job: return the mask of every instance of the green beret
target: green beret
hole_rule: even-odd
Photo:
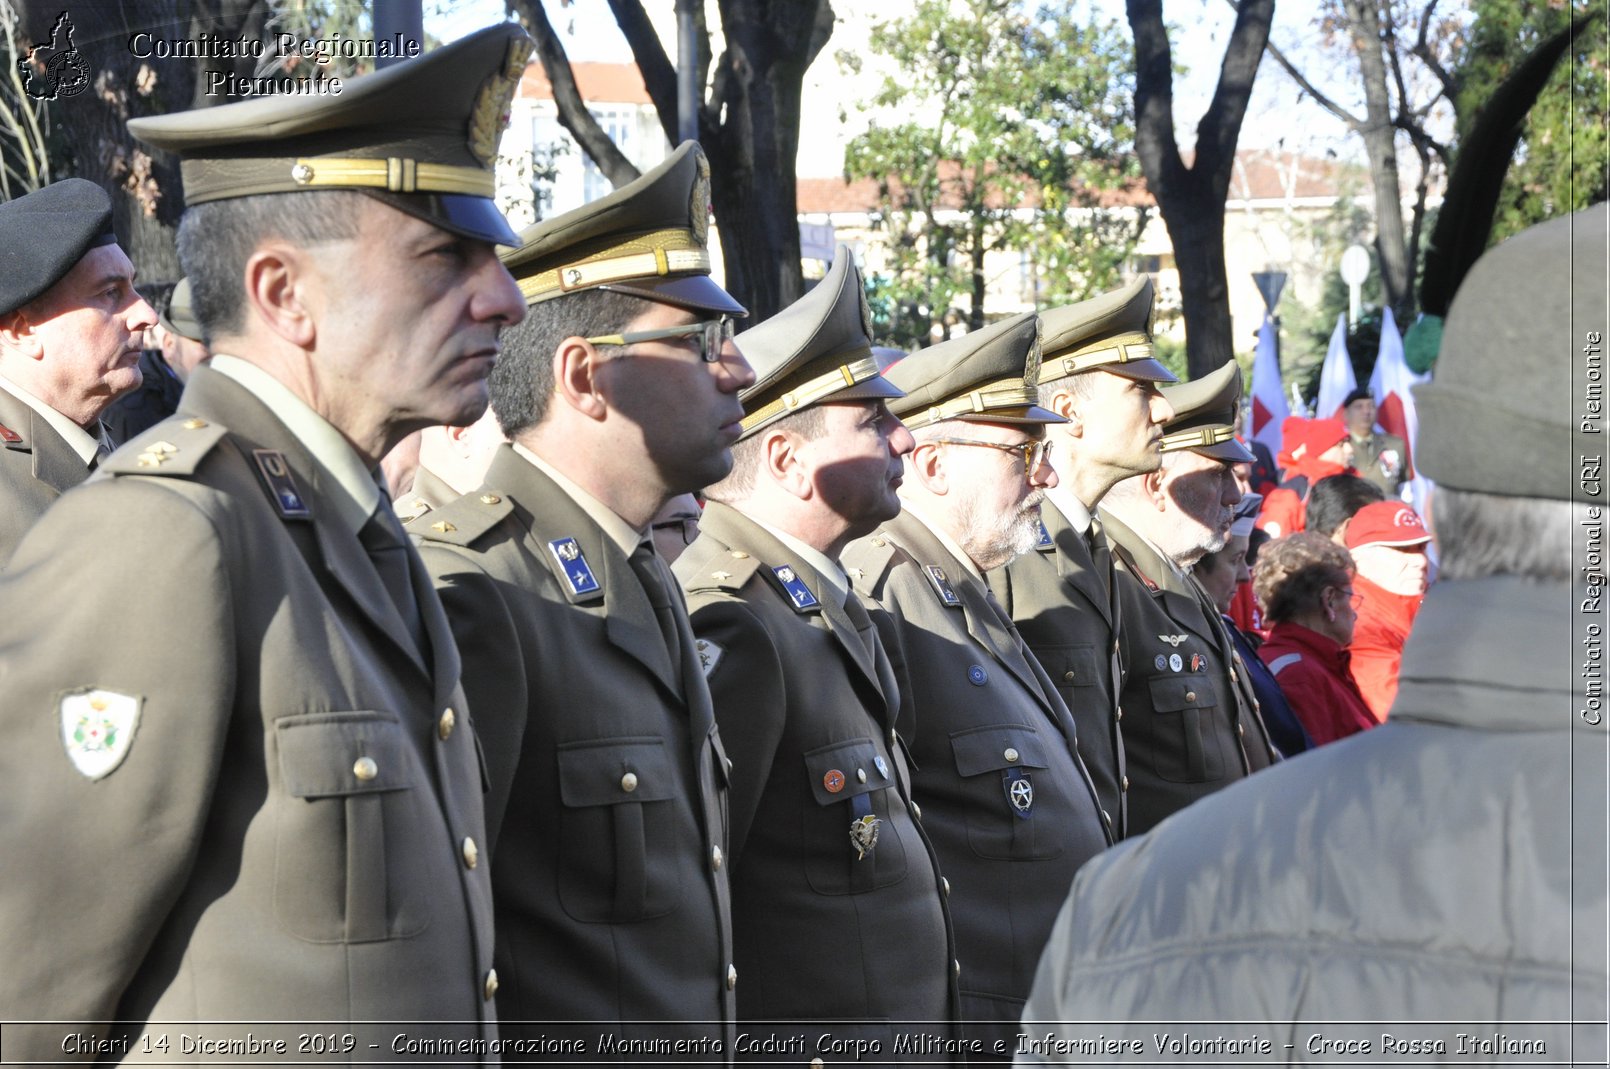
[[[1434,382],[1413,387],[1420,429],[1414,449],[1414,465],[1439,484],[1466,491],[1555,500],[1590,500],[1582,485],[1581,458],[1603,455],[1606,312],[1608,206],[1603,204],[1534,226],[1486,252],[1468,272],[1448,311]]]
[[[978,422],[1047,424],[1067,422],[1064,418],[1038,406],[1036,386],[1040,362],[1039,320],[1035,312],[1023,313],[952,340],[920,350],[891,367],[885,376],[907,395],[888,406],[912,430],[953,418]]]
[[[64,277],[90,249],[116,242],[112,227],[110,198],[100,186],[80,178],[69,178],[0,205],[0,314],[9,314],[43,294]]]
[[[1197,379],[1162,388],[1161,392],[1174,410],[1174,417],[1165,424],[1161,448],[1164,452],[1188,450],[1229,463],[1252,463],[1256,458],[1236,437],[1236,424],[1243,390],[1240,366],[1232,359],[1214,371]]]
[[[1043,356],[1039,379],[1041,384],[1090,370],[1106,371],[1132,379],[1174,384],[1178,379],[1152,356],[1153,348],[1150,327],[1154,303],[1153,283],[1143,274],[1119,289],[1082,302],[1040,312]]]
[[[183,278],[175,287],[170,297],[166,311],[159,317],[163,327],[173,334],[198,342],[205,342],[204,332],[194,316],[192,301],[191,286],[188,278]]]
[[[524,30],[504,22],[346,84],[340,94],[277,95],[127,122],[131,133],[146,144],[178,154],[187,204],[260,195],[322,190],[355,190],[462,236],[510,245],[517,239],[493,201],[498,142],[508,120],[509,105],[533,47]]]
[[[502,257],[531,305],[592,287],[621,292],[693,310],[741,316],[747,311],[709,277],[711,268],[707,245],[709,217],[709,166],[697,142],[684,142],[662,164],[594,202],[531,226],[522,233],[517,247]]]
[[[829,272],[808,294],[768,320],[737,335],[734,342],[756,373],[756,382],[741,394],[746,414],[742,424],[745,437],[792,413],[817,403],[900,398],[903,393],[879,374],[870,339],[871,319],[862,277],[847,246],[840,244]]]

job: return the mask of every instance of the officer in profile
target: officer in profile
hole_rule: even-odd
[[[201,328],[194,318],[188,280],[182,279],[176,284],[163,286],[150,295],[153,306],[158,309],[158,322],[147,333],[147,347],[140,357],[141,383],[137,389],[118,398],[105,412],[102,419],[116,443],[124,442],[176,411],[184,384],[192,370],[211,357]]]
[[[915,767],[913,788],[946,877],[959,954],[961,1008],[967,1039],[984,1043],[983,1055],[1009,1051],[1040,947],[1078,866],[1110,844],[1090,779],[1077,753],[1075,724],[1052,684],[984,583],[983,574],[1031,548],[1039,535],[1039,503],[1057,478],[1046,459],[1045,427],[1062,418],[1037,406],[1038,321],[1031,312],[920,351],[891,368],[887,378],[907,394],[890,405],[913,429],[917,446],[906,458],[899,514],[850,547],[845,557],[859,593],[880,608],[875,617],[901,684],[899,727]]]
[[[861,276],[842,245],[827,276],[801,300],[736,339],[756,369],[757,382],[744,393],[743,437],[736,448],[732,475],[711,487],[698,538],[677,561],[724,742],[732,756],[731,847],[739,1015],[747,1032],[780,1053],[820,1051],[819,1037],[874,1043],[889,1053],[907,1021],[948,1039],[955,1014],[952,947],[939,872],[910,794],[910,774],[894,736],[899,689],[873,624],[837,560],[846,543],[897,512],[900,456],[911,448],[910,436],[885,403],[900,393],[877,372]],[[915,1061],[948,1059],[939,1051]]]
[[[70,178],[0,205],[0,247],[7,249],[5,270],[0,273],[0,566],[6,562],[27,530],[62,493],[83,481],[114,444],[99,419],[115,398],[141,385],[139,365],[143,332],[157,321],[153,309],[134,291],[134,267],[113,234],[110,197],[98,186],[82,179]]]
[[[1042,354],[1038,387],[1039,404],[1067,421],[1047,426],[1049,461],[1058,476],[1041,506],[1042,532],[1034,550],[987,574],[994,592],[1067,704],[1078,730],[1080,754],[1094,782],[1108,828],[1115,839],[1124,837],[1127,812],[1122,716],[1115,701],[1122,676],[1118,661],[1119,606],[1114,596],[1113,563],[1095,508],[1111,487],[1126,478],[1156,470],[1161,461],[1162,424],[1174,414],[1157,387],[1176,378],[1151,356],[1152,282],[1144,275],[1122,288],[1081,303],[1041,312]]]
[[[1140,835],[1188,803],[1268,765],[1276,758],[1258,714],[1250,682],[1224,626],[1219,610],[1189,571],[1204,554],[1224,548],[1242,494],[1232,468],[1253,458],[1235,438],[1235,417],[1242,391],[1240,370],[1232,360],[1204,377],[1163,389],[1176,414],[1165,426],[1160,470],[1116,484],[1100,507],[1117,568],[1117,588],[1124,624],[1120,637],[1126,676],[1118,699],[1124,715],[1129,805],[1128,836]]]
[[[411,522],[465,658],[464,680],[487,757],[502,1016],[509,1022],[594,1022],[577,1033],[592,1044],[604,1024],[628,1041],[684,1039],[698,1050],[731,1052],[734,1038],[732,925],[725,813],[727,770],[681,593],[649,537],[649,524],[666,500],[726,476],[743,412],[738,393],[754,376],[731,341],[731,321],[745,310],[709,277],[707,164],[697,144],[687,141],[657,168],[599,200],[531,227],[505,258],[529,304],[526,321],[510,332],[491,386],[493,409],[511,443],[498,447],[479,488]],[[555,1034],[553,1024],[531,1025],[531,1034]]]
[[[6,1030],[6,1056],[36,1062],[93,1052],[179,1056],[178,1037],[156,1023],[205,1021],[208,1041],[287,1040],[286,1056],[360,1058],[372,1042],[391,1052],[400,1028],[354,1022],[406,1021],[409,1036],[435,1043],[496,1039],[491,909],[478,751],[466,714],[456,646],[424,570],[376,481],[376,462],[397,440],[425,424],[472,422],[484,408],[500,330],[522,318],[525,305],[493,246],[517,240],[491,199],[499,124],[532,47],[523,31],[505,23],[348,84],[339,96],[272,97],[130,122],[136,138],[179,155],[188,205],[178,246],[215,359],[192,373],[179,412],[118,450],[88,483],[64,495],[22,543],[0,583],[0,770],[9,798],[1,809],[0,1002],[9,1017],[59,1023]],[[335,1048],[294,1053],[297,1034],[327,1034]]]

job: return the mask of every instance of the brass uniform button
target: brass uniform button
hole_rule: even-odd
[[[953,960],[953,972],[955,976],[959,978],[960,974],[960,967],[959,960]]]
[[[737,982],[737,971],[734,965],[729,964],[726,977],[726,986],[729,991],[734,990]]]
[[[746,552],[739,550],[734,550],[729,552],[734,559],[748,559],[750,555]]]
[[[920,820],[922,819],[922,815],[920,807],[915,801],[912,801],[911,806],[912,813],[916,819]]]
[[[1121,782],[1121,789],[1126,792],[1129,788],[1129,781],[1127,775],[1122,777]]]
[[[443,712],[439,718],[437,727],[439,738],[444,741],[450,738],[456,726],[456,712],[449,706]]]
[[[488,493],[480,496],[480,503],[487,505],[495,505],[501,502],[500,496]]]
[[[867,775],[864,769],[858,768],[856,774],[858,782],[863,783],[867,782]]]
[[[723,862],[723,855],[719,846],[712,846],[711,863],[713,870],[718,871],[721,869]]]
[[[472,870],[477,867],[479,855],[477,846],[472,837],[466,837],[462,843],[462,857],[467,868]]]
[[[941,886],[943,894],[948,897],[950,893],[950,886],[948,878],[942,877],[941,880]]]
[[[1245,732],[1244,725],[1239,723],[1238,722],[1237,727],[1238,736],[1244,736]]]
[[[182,425],[184,429],[191,430],[195,430],[203,428],[208,425],[205,420],[198,418],[191,418],[184,421]]]
[[[378,765],[371,757],[364,756],[357,759],[353,767],[353,773],[358,780],[366,782],[374,779],[378,774]]]
[[[627,772],[622,777],[620,781],[621,788],[624,792],[631,793],[637,789],[639,781],[635,773]]]
[[[485,978],[483,988],[484,1000],[491,1001],[497,992],[499,985],[497,974],[495,968],[489,970]]]
[[[1192,703],[1196,702],[1197,698],[1196,692],[1192,691],[1188,691],[1185,696],[1185,701]]]
[[[1003,756],[1006,761],[1010,763],[1015,763],[1019,761],[1020,756],[1019,752],[1014,748],[1009,747],[1004,752]]]
[[[1064,673],[1064,680],[1070,682],[1074,681],[1076,677],[1074,670],[1069,670]]]

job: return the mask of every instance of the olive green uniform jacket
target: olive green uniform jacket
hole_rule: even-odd
[[[926,1030],[949,1035],[948,1021],[956,1016],[953,943],[934,856],[909,798],[909,783],[893,730],[900,699],[895,679],[869,618],[860,631],[817,574],[771,534],[735,510],[712,502],[702,518],[700,536],[674,565],[688,596],[722,735],[733,761],[731,848],[739,1014],[751,1036],[804,1036],[803,1057],[783,1059],[796,1066],[810,1060],[820,1034],[881,1043],[882,1057],[890,1057],[901,1022],[934,1022]],[[850,835],[852,822],[864,816],[878,820],[876,843],[861,856]],[[809,596],[792,597],[779,567]],[[799,1025],[759,1024],[794,1019]]]
[[[1122,625],[1120,637],[1126,676],[1118,701],[1122,708],[1129,797],[1128,836],[1140,835],[1180,808],[1278,760],[1259,714],[1249,678],[1224,629],[1222,619],[1194,579],[1179,576],[1169,562],[1117,518],[1103,510],[1101,517],[1114,555]]]
[[[203,367],[191,380],[180,411],[112,456],[92,481],[62,497],[25,540],[0,580],[0,776],[8,801],[1,807],[0,1002],[6,1017],[66,1023],[5,1033],[7,1059],[62,1059],[66,1033],[124,1038],[119,1057],[139,1058],[138,1035],[158,1022],[322,1022],[387,1050],[399,1027],[348,1027],[351,1021],[467,1022],[404,1027],[413,1036],[493,1039],[492,901],[483,843],[482,773],[464,711],[457,650],[423,568],[408,552],[429,655],[423,659],[362,545],[329,504],[333,478],[263,404],[225,376]],[[75,768],[63,739],[103,728],[92,702],[129,745],[121,764],[95,779]],[[287,1059],[296,1059],[295,1026],[205,1026],[208,1037],[292,1033]],[[290,471],[273,492],[264,468]],[[109,719],[137,708],[137,722]],[[127,1030],[93,1023],[133,1021]]]
[[[1042,505],[1043,538],[1035,549],[988,573],[986,579],[1025,642],[1049,676],[1072,715],[1078,731],[1079,754],[1093,782],[1111,837],[1121,839],[1126,831],[1127,795],[1119,786],[1127,775],[1121,717],[1115,700],[1122,678],[1119,655],[1120,608],[1116,597],[1111,552],[1103,537],[1098,547],[1099,561],[1083,536],[1048,498]]]
[[[1078,867],[1110,844],[1089,778],[1077,754],[1075,724],[1055,689],[983,586],[917,518],[905,512],[847,550],[844,558],[859,591],[882,610],[874,614],[901,685],[899,731],[911,749],[914,793],[948,881],[961,967],[959,985],[967,1035],[1009,1055],[1040,953]]]
[[[1375,431],[1366,439],[1350,438],[1354,453],[1352,465],[1359,475],[1379,487],[1390,500],[1396,498],[1403,483],[1408,477],[1408,457],[1404,441],[1400,437]]]
[[[4,565],[29,529],[61,494],[88,478],[89,469],[82,458],[43,417],[9,392],[0,388],[0,566]]]
[[[464,683],[487,754],[491,785],[487,806],[498,930],[499,1005],[506,1035],[519,1036],[515,1021],[656,1022],[613,1032],[627,1038],[733,1039],[733,997],[727,983],[732,951],[728,871],[715,863],[725,849],[726,762],[689,631],[680,663],[673,663],[645,588],[620,548],[558,484],[506,444],[498,449],[481,488],[413,522],[427,567],[434,578],[464,657]],[[597,589],[577,594],[553,543],[572,539]],[[597,1025],[576,1032],[592,1046],[601,1030]],[[529,1031],[559,1034],[547,1025]]]

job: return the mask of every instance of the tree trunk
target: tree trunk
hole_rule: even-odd
[[[1365,100],[1365,121],[1358,127],[1369,159],[1376,210],[1377,244],[1385,304],[1391,307],[1399,323],[1408,323],[1413,307],[1412,272],[1407,253],[1408,245],[1403,222],[1399,176],[1380,20],[1375,0],[1343,0],[1349,31],[1360,64]]]

